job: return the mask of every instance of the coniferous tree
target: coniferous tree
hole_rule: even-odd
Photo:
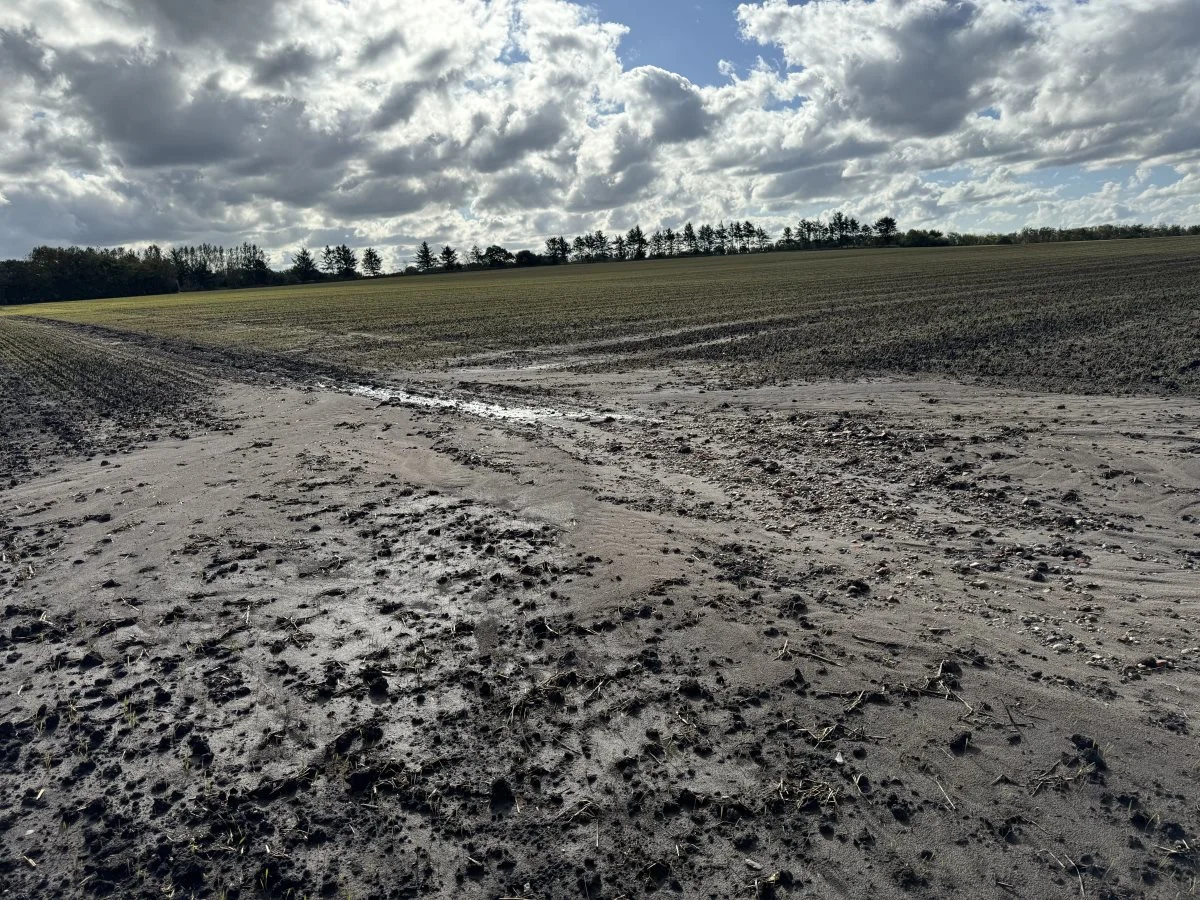
[[[435,266],[435,262],[433,254],[427,242],[423,241],[417,250],[414,260],[416,267],[420,272],[425,273],[432,271]]]
[[[457,252],[453,247],[446,245],[442,249],[439,255],[439,261],[442,269],[447,272],[454,271],[460,267]]]
[[[305,282],[316,281],[320,276],[320,272],[311,254],[307,248],[301,248],[293,257],[292,273],[298,281]]]
[[[382,260],[380,256],[374,248],[368,247],[363,251],[362,260],[362,265],[364,273],[369,277],[378,277],[382,271]]]
[[[698,251],[698,238],[691,222],[690,221],[685,224],[682,234],[682,241],[685,252],[691,255],[696,255]]]
[[[657,258],[662,256],[664,251],[664,237],[661,229],[656,229],[649,239],[649,248],[651,258]]]
[[[334,251],[337,273],[338,277],[348,279],[358,277],[358,260],[357,255],[347,244],[340,244]]]
[[[642,230],[639,225],[635,225],[628,232],[626,236],[627,250],[630,259],[641,260],[646,258],[648,243]]]
[[[326,275],[333,276],[337,274],[337,258],[335,249],[326,244],[322,252],[321,264],[320,265],[321,269]]]

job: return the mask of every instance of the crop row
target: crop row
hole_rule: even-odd
[[[197,376],[170,364],[166,360],[115,344],[85,339],[56,326],[20,317],[0,317],[0,372],[26,395],[68,407],[74,405],[105,414],[139,418],[161,412],[164,407],[180,402],[194,394],[201,382]]]

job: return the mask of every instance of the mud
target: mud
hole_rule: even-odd
[[[14,473],[0,497],[0,646],[5,674],[0,690],[0,888],[5,896],[122,897],[1174,897],[1196,890],[1200,757],[1195,740],[1200,641],[1196,596],[1200,501],[1200,402],[1188,399],[1031,394],[936,380],[810,381],[747,389],[706,363],[603,374],[483,366],[400,374],[369,397],[335,374],[243,379],[175,347],[199,372],[192,401],[216,422],[72,455],[41,447],[55,471]]]

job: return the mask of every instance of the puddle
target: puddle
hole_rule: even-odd
[[[571,413],[547,407],[532,407],[508,406],[477,400],[422,394],[394,388],[379,388],[357,385],[349,388],[350,393],[384,402],[390,402],[422,408],[455,410],[480,417],[522,422],[575,421],[585,422],[597,415],[584,412]]]

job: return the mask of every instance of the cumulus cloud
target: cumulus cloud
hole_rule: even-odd
[[[727,25],[777,63],[725,69],[719,84],[696,84],[647,60],[632,69],[621,61],[627,23],[606,22],[588,5],[567,0],[239,0],[8,0],[0,9],[0,256],[24,253],[33,241],[99,244],[253,238],[275,250],[277,261],[301,242],[376,244],[398,262],[420,238],[536,247],[548,233],[747,217],[775,226],[841,207],[865,217],[891,212],[908,225],[987,229],[1124,219],[1200,221],[1200,17],[1192,0],[807,0],[758,0],[739,5]]]
[[[298,43],[292,43],[262,52],[257,57],[253,65],[254,81],[261,86],[276,86],[307,77],[315,72],[320,63],[320,56],[308,47]]]
[[[633,70],[627,76],[630,88],[625,101],[632,118],[644,120],[648,124],[653,141],[665,143],[676,143],[700,139],[707,136],[716,118],[706,107],[702,94],[686,78],[653,66],[644,66]]]

